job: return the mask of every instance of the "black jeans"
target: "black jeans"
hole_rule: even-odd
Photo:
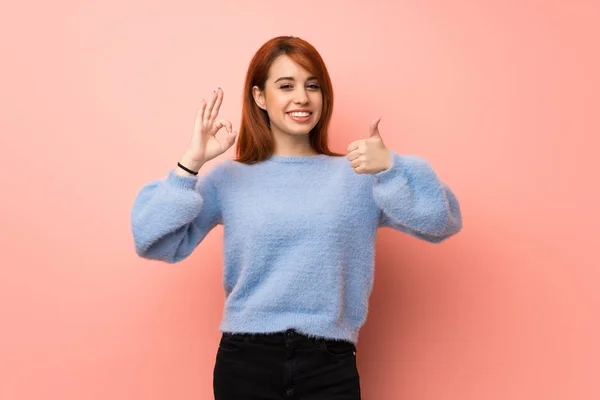
[[[360,389],[359,376],[356,364],[356,347],[350,342],[310,338],[291,329],[284,332],[258,335],[223,333],[217,353],[213,381],[215,400],[281,400],[285,399],[304,400],[360,400]]]

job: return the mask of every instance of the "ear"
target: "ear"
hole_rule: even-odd
[[[266,110],[264,93],[260,90],[258,86],[253,86],[252,91],[253,97],[256,103],[261,109]]]

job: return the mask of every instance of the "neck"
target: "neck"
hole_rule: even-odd
[[[274,154],[281,156],[309,156],[318,154],[312,147],[309,141],[309,135],[275,135],[275,147]]]

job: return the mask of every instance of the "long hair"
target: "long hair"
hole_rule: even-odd
[[[268,114],[255,103],[252,87],[257,86],[264,91],[270,67],[274,60],[281,55],[286,55],[303,68],[316,77],[319,81],[323,98],[323,107],[319,122],[309,133],[309,140],[312,147],[317,153],[336,156],[340,155],[331,151],[328,146],[328,129],[333,109],[333,91],[330,77],[324,62],[317,50],[308,42],[300,38],[289,36],[280,36],[272,39],[261,46],[251,60],[247,73],[244,88],[242,110],[242,115],[236,150],[236,161],[247,164],[253,164],[267,159],[273,155],[275,147],[275,142],[270,127]]]

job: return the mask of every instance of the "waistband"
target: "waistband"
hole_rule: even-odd
[[[311,344],[317,346],[324,342],[333,341],[339,341],[348,342],[345,340],[314,337],[300,332],[294,329],[288,329],[284,331],[264,333],[241,333],[223,332],[223,337],[234,340],[250,342],[270,343],[273,344],[299,343]]]

